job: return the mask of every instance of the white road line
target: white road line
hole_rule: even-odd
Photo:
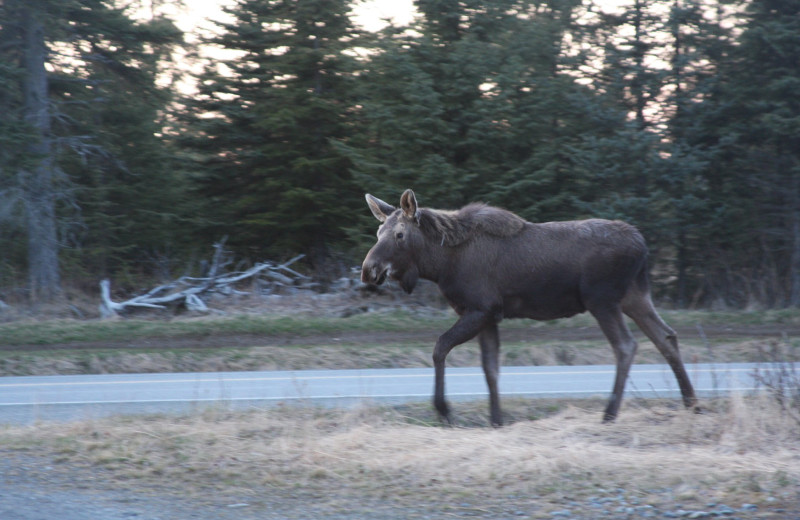
[[[271,402],[290,401],[333,400],[369,400],[382,399],[429,398],[433,395],[429,392],[424,393],[382,394],[303,395],[299,396],[272,396],[238,397],[163,399],[134,400],[80,401],[49,401],[45,403],[18,402],[6,403],[0,403],[0,407],[15,407],[78,405],[84,406],[97,405],[132,404],[191,403],[203,403],[210,402],[215,403],[261,401]],[[580,395],[597,395],[605,398],[606,392],[594,390],[536,390],[534,391],[516,391],[500,392],[504,396],[551,395],[557,396]],[[448,392],[448,397],[460,397],[487,396],[489,392],[483,391],[474,392]],[[675,392],[677,388],[650,388],[643,392],[628,390],[630,394],[643,393],[664,393]],[[751,392],[761,389],[757,387],[725,387],[724,392]],[[719,388],[695,388],[696,392],[701,394],[705,392],[720,392]]]
[[[299,381],[333,380],[390,379],[430,378],[434,375],[432,367],[430,373],[418,374],[366,374],[315,376],[296,375],[292,376],[244,377],[225,377],[221,375],[215,377],[187,379],[160,379],[74,382],[68,381],[16,383],[0,383],[0,389],[4,388],[74,386],[96,386],[200,383],[237,382]],[[568,375],[602,375],[615,374],[615,369],[609,370],[575,371],[520,372],[512,371],[506,373],[507,376],[537,376],[542,377]],[[708,373],[726,374],[741,373],[752,373],[754,368],[728,368],[724,367],[701,369],[687,367],[687,371],[692,375]],[[483,377],[480,367],[476,367],[476,372],[468,373],[449,372],[445,375],[448,379],[461,377]],[[634,368],[631,375],[646,374],[670,373],[668,369],[638,369]],[[760,371],[773,371],[778,369],[767,367]],[[505,374],[501,368],[501,377]]]

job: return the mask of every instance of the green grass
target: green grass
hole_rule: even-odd
[[[386,332],[427,329],[445,331],[455,320],[454,314],[437,311],[428,316],[409,312],[398,311],[394,312],[360,314],[346,318],[308,315],[241,315],[211,318],[178,318],[171,320],[128,319],[118,320],[53,320],[13,322],[0,325],[0,346],[28,345],[43,346],[76,342],[115,342],[149,338],[199,337],[231,334],[298,337],[363,331]],[[666,321],[674,327],[694,327],[700,325],[800,325],[800,309],[787,310],[724,312],[698,311],[666,311],[662,313]],[[545,322],[535,322],[528,320],[506,320],[501,328],[562,328],[595,326],[594,320],[587,313],[568,319]]]
[[[679,310],[659,311],[664,319],[673,326],[693,326],[706,324],[711,325],[800,325],[800,309],[788,309],[749,311],[715,311],[695,310],[691,311]]]
[[[297,337],[339,333],[347,331],[399,331],[424,328],[446,328],[454,319],[446,316],[424,317],[407,313],[398,312],[390,314],[379,313],[358,315],[346,318],[307,316],[285,316],[271,315],[263,316],[245,315],[217,318],[199,318],[162,321],[139,319],[104,321],[55,320],[14,322],[0,325],[0,345],[50,345],[74,342],[114,342],[145,338],[199,337],[232,334],[244,334],[280,336],[287,335]]]

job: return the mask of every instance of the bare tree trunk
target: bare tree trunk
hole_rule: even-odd
[[[41,13],[32,12],[33,8],[23,3],[21,7],[21,24],[24,43],[23,66],[26,72],[23,86],[24,92],[26,119],[39,138],[28,147],[34,159],[30,168],[19,172],[27,218],[29,275],[31,297],[35,300],[50,300],[60,292],[60,283],[58,259],[58,243],[56,229],[54,174],[55,166],[53,156],[49,105],[48,100],[48,82],[45,64],[47,57]]]
[[[789,265],[790,270],[789,274],[790,282],[789,306],[796,307],[800,307],[800,191],[800,180],[796,175],[792,177],[791,183],[789,217],[791,229],[791,253]]]

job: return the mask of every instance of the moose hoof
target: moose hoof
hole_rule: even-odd
[[[684,406],[689,410],[696,414],[703,414],[703,409],[699,406],[698,399],[692,396],[693,397],[684,397]]]
[[[493,412],[495,413],[490,413],[490,422],[491,426],[495,428],[499,428],[503,426],[503,422],[502,415],[497,412]]]
[[[452,425],[451,415],[450,412],[450,408],[444,398],[434,398],[434,406],[437,411],[439,416],[442,421],[447,423],[448,425]]]

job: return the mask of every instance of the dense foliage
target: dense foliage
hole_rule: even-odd
[[[177,177],[168,142],[159,137],[171,92],[156,85],[156,80],[182,35],[168,19],[154,15],[146,19],[132,19],[133,8],[121,9],[101,0],[46,1],[6,0],[0,3],[0,54],[4,75],[0,78],[3,152],[0,161],[0,207],[5,218],[0,237],[0,283],[12,289],[21,285],[35,296],[50,298],[60,293],[59,279],[72,280],[153,269],[147,262],[181,241],[175,209],[182,204],[181,178]],[[21,283],[27,270],[29,284]]]
[[[238,0],[199,45],[219,50],[213,59],[195,52],[194,89],[180,91],[175,50],[184,47],[182,35],[155,3],[105,0],[0,0],[0,299],[16,292],[40,298],[56,296],[62,285],[94,284],[101,275],[131,282],[191,268],[193,258],[223,236],[245,262],[307,253],[310,269],[320,272],[358,264],[375,231],[362,197],[368,191],[392,202],[404,188],[413,187],[424,205],[448,208],[476,200],[502,205],[534,221],[596,217],[628,219],[649,237],[659,298],[676,306],[800,306],[800,32],[800,0],[631,0],[615,11],[598,0],[416,0],[417,17],[411,27],[389,27],[373,33],[355,27],[351,15],[356,3],[346,0]]]

